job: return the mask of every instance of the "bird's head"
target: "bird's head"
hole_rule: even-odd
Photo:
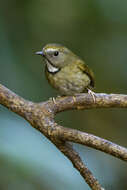
[[[57,72],[62,68],[71,63],[77,59],[77,56],[74,54],[67,48],[59,44],[47,44],[47,45],[43,47],[42,51],[36,52],[37,55],[41,55],[44,58],[48,71],[52,73],[56,73]]]

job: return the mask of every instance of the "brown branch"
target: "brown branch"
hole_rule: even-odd
[[[63,142],[61,146],[58,146],[56,145],[59,150],[70,160],[75,168],[79,171],[81,175],[85,180],[87,184],[92,188],[90,189],[97,190],[104,190],[100,185],[98,181],[93,175],[89,169],[87,167],[82,161],[80,157],[77,152],[73,149],[72,145],[66,142],[64,145]]]
[[[94,190],[101,190],[103,189],[93,175],[82,161],[78,154],[67,141],[69,141],[85,145],[102,151],[112,155],[121,159],[127,162],[127,149],[104,139],[95,136],[87,133],[72,129],[70,129],[60,126],[56,122],[55,124],[54,118],[55,114],[65,110],[76,109],[100,108],[106,108],[110,107],[125,108],[127,107],[127,95],[109,94],[111,95],[105,94],[96,94],[96,103],[94,103],[92,97],[87,94],[80,94],[73,97],[65,97],[57,98],[54,103],[52,100],[40,103],[35,103],[25,100],[11,91],[4,87],[5,86],[0,85],[0,103],[9,109],[25,118],[33,127],[37,129],[42,133],[71,161],[73,165],[80,173],[90,187]]]
[[[92,96],[91,96],[87,93],[82,94],[84,93],[76,95],[75,96],[75,97],[70,96],[58,98],[56,98],[56,104],[50,103],[51,108],[54,113],[58,113],[63,111],[75,109],[82,109],[99,108],[127,108],[127,95],[117,94],[112,94],[98,93],[94,94],[96,95],[96,101],[94,104],[93,100]],[[48,101],[47,103],[49,104]]]
[[[62,140],[64,141],[68,141],[80,144],[85,145],[92,148],[96,149],[109,154],[118,158],[122,160],[127,161],[127,149],[123,147],[109,141],[99,137],[95,136],[94,135],[79,131],[80,130],[71,129],[63,127],[58,125],[59,126],[56,126],[54,131],[53,131],[52,135],[57,136]]]

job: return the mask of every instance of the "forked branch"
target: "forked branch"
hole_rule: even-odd
[[[0,104],[6,107],[10,110],[25,118],[33,127],[37,129],[49,139],[67,158],[71,161],[73,165],[80,173],[90,187],[94,190],[102,190],[105,188],[102,188],[98,181],[87,167],[82,161],[80,157],[69,142],[72,142],[82,144],[91,147],[109,154],[121,159],[122,160],[127,161],[127,149],[123,147],[101,138],[81,131],[72,129],[66,128],[57,124],[54,119],[55,115],[56,114],[65,110],[78,109],[103,108],[115,107],[113,108],[127,108],[127,95],[113,94],[104,94],[100,93],[96,94],[96,102],[93,102],[92,97],[88,94],[79,94],[74,96],[56,98],[55,102],[51,100],[39,103],[35,103],[24,99],[11,91],[2,85],[0,85]]]

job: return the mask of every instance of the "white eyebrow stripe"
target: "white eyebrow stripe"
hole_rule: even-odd
[[[47,47],[46,52],[53,52],[57,50],[54,48],[48,48]]]

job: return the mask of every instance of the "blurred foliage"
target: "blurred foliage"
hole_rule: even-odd
[[[52,1],[42,0],[33,1],[17,0],[1,0],[0,15],[0,82],[23,97],[33,101],[42,101],[57,95],[57,92],[49,86],[44,74],[44,66],[40,57],[35,56],[34,52],[41,49],[45,44],[54,42],[63,44],[71,49],[78,55],[83,58],[86,62],[93,70],[95,74],[96,84],[95,92],[118,93],[126,94],[127,90],[126,86],[127,80],[126,69],[127,71],[127,55],[126,51],[127,37],[127,1],[113,0],[77,0]],[[47,140],[38,132],[29,126],[23,119],[0,106],[0,166],[0,179],[0,190],[23,189],[57,189],[61,190],[66,189],[72,190],[83,189],[89,189],[80,176],[73,168],[70,162]],[[127,145],[126,139],[127,127],[126,129],[127,118],[125,109],[94,109],[96,110],[73,111],[62,113],[57,116],[57,121],[65,126],[82,130],[102,137],[113,141],[124,146]],[[90,168],[107,189],[120,189],[122,190],[127,189],[126,174],[127,167],[125,163],[112,157],[94,150],[81,146],[76,146],[77,151],[80,151],[82,157]]]

